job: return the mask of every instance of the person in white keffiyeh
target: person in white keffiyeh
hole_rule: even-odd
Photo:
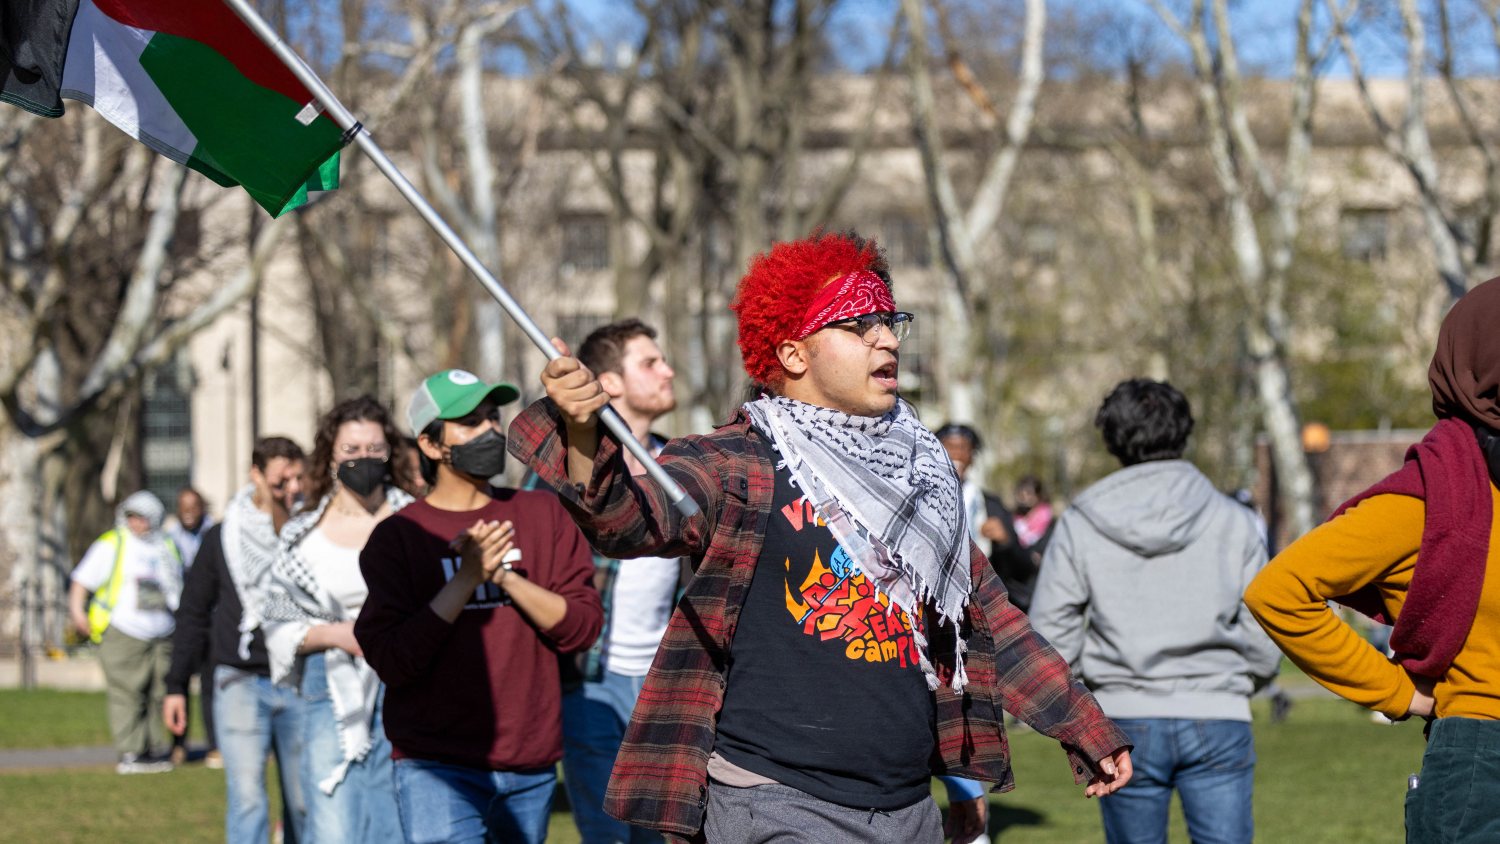
[[[381,719],[383,687],[354,637],[353,624],[368,592],[359,567],[359,554],[377,522],[414,500],[403,488],[410,486],[403,444],[386,409],[374,399],[364,395],[338,404],[321,419],[308,469],[307,496],[311,508],[297,514],[284,526],[268,589],[257,607],[275,682],[299,687],[306,702],[302,781],[307,803],[307,839],[311,841],[401,841],[390,754]]]
[[[690,554],[697,572],[668,628],[616,761],[604,806],[615,817],[685,838],[737,843],[769,839],[937,842],[946,837],[930,794],[930,775],[954,774],[1009,785],[1001,706],[1074,753],[1073,773],[1090,797],[1114,793],[1132,776],[1128,738],[1104,717],[1093,697],[1071,678],[1067,663],[1031,629],[971,540],[958,475],[941,445],[900,397],[900,349],[914,316],[897,310],[885,261],[872,242],[851,234],[821,234],[776,246],[754,259],[735,296],[740,352],[756,390],[733,418],[709,435],[669,441],[659,462],[701,509],[682,516],[658,482],[629,476],[618,447],[594,415],[610,398],[599,382],[563,345],[541,375],[548,399],[523,412],[511,429],[511,449],[569,502],[570,511],[601,553],[622,558],[665,552]],[[951,837],[968,843],[983,832],[982,793],[955,800]]]
[[[306,456],[300,446],[283,436],[258,438],[251,452],[250,482],[226,505],[223,520],[205,531],[196,561],[187,576],[176,616],[172,663],[166,678],[168,693],[163,705],[163,718],[174,735],[185,736],[188,724],[187,692],[198,654],[206,654],[212,669],[201,677],[205,689],[212,688],[218,745],[203,761],[211,767],[223,767],[226,779],[225,841],[229,844],[263,844],[271,834],[270,795],[267,785],[268,761],[274,757],[280,782],[282,828],[287,841],[304,840],[305,798],[301,775],[306,706],[298,690],[273,683],[257,609],[264,596],[279,544],[278,533],[301,495]]]

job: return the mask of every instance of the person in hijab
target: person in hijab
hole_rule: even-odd
[[[1341,506],[1330,520],[1289,546],[1262,571],[1245,594],[1245,603],[1278,645],[1302,670],[1335,693],[1400,722],[1414,716],[1427,721],[1429,738],[1420,775],[1411,781],[1405,802],[1407,842],[1491,842],[1500,840],[1500,755],[1500,694],[1500,577],[1487,577],[1490,569],[1500,570],[1500,545],[1494,537],[1500,500],[1500,278],[1474,287],[1454,305],[1442,325],[1428,375],[1437,422],[1423,440],[1409,448],[1403,467]],[[1394,619],[1390,656],[1374,648],[1327,605],[1332,599],[1385,623]]]
[[[641,692],[606,791],[605,809],[614,817],[680,838],[725,842],[776,840],[937,842],[945,835],[930,793],[930,776],[952,774],[1010,787],[1012,780],[1001,719],[1002,706],[1069,749],[1074,777],[1091,797],[1112,793],[1131,778],[1129,742],[1005,594],[991,566],[970,539],[958,478],[940,443],[898,394],[899,349],[913,315],[897,310],[885,261],[874,243],[852,234],[820,233],[801,241],[779,243],[753,260],[735,298],[741,356],[760,393],[711,434],[668,441],[658,461],[700,508],[683,517],[656,480],[631,476],[618,441],[596,419],[610,395],[564,346],[540,377],[547,393],[511,425],[510,450],[559,494],[598,552],[613,557],[688,555],[697,571],[672,617]]]
[[[179,550],[162,529],[166,508],[150,491],[137,491],[126,498],[116,509],[116,525],[93,542],[70,577],[69,612],[73,627],[97,645],[108,689],[107,712],[121,774],[169,772],[171,737],[160,717],[171,650],[174,616],[182,590],[184,562]]]

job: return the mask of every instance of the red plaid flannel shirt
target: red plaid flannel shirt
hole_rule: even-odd
[[[510,426],[509,451],[558,492],[596,550],[613,557],[689,555],[697,572],[675,610],[640,695],[608,785],[604,808],[613,816],[681,839],[700,839],[705,812],[708,757],[712,751],[731,641],[760,553],[771,510],[774,482],[773,451],[742,411],[712,434],[674,439],[662,450],[658,461],[700,506],[700,514],[684,519],[650,477],[631,478],[616,439],[604,432],[589,485],[572,485],[567,476],[565,439],[555,406],[545,398],[526,409]],[[931,763],[934,775],[949,774],[995,783],[997,792],[1014,788],[1001,712],[1002,708],[1042,733],[1059,740],[1068,751],[1076,782],[1090,778],[1092,762],[1130,744],[1126,735],[1102,714],[1093,696],[1072,678],[1067,664],[1009,601],[988,560],[970,543],[974,587],[966,618],[968,688],[959,696],[946,684],[953,670],[951,628],[932,627],[931,651],[943,684],[935,693],[937,748]]]

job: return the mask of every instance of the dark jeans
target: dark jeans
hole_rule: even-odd
[[[1438,719],[1433,724],[1423,759],[1418,788],[1408,790],[1405,802],[1407,844],[1500,842],[1500,737],[1500,722],[1455,717]]]

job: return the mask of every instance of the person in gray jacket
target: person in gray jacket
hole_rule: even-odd
[[[1193,842],[1249,842],[1253,839],[1252,782],[1254,761],[1249,698],[1276,675],[1280,653],[1242,605],[1243,592],[1268,558],[1250,512],[1222,493],[1191,463],[1181,458],[1194,423],[1187,398],[1167,383],[1135,378],[1115,386],[1094,418],[1109,451],[1125,466],[1082,492],[1060,519],[1044,559],[1031,608],[1031,623],[1065,658],[1135,745],[1136,776],[1128,786],[1100,802],[1107,842],[1166,842],[1171,791],[1179,792]]]

